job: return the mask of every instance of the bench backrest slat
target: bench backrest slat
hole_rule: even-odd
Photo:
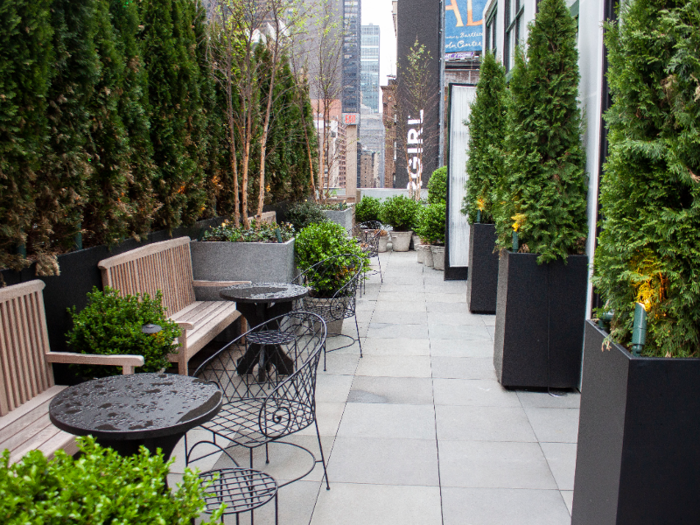
[[[0,289],[0,416],[3,416],[46,390],[54,385],[54,380],[51,366],[46,362],[45,355],[49,350],[48,336],[42,292],[46,284],[39,280],[28,282]]]
[[[122,296],[148,293],[152,298],[159,289],[163,294],[163,304],[168,315],[172,315],[195,301],[193,283],[189,236],[150,244],[101,261],[97,266],[101,269],[103,285],[119,290]]]

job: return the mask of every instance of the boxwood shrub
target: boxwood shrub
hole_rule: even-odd
[[[92,437],[77,438],[81,455],[76,459],[59,450],[51,461],[39,451],[31,451],[19,462],[9,466],[9,450],[0,457],[0,523],[7,525],[44,524],[89,525],[191,525],[205,507],[203,498],[207,485],[202,485],[196,473],[186,469],[181,483],[173,491],[166,486],[166,478],[174,458],[165,463],[162,454],[152,455],[143,447],[138,455],[123,457],[111,449],[98,446]],[[214,525],[224,508],[220,508],[202,525]]]
[[[435,203],[426,205],[419,213],[418,225],[415,233],[424,241],[430,244],[440,245],[445,243],[446,210],[446,203]]]
[[[447,193],[447,167],[443,166],[433,172],[427,184],[428,194],[428,204],[446,203]]]
[[[355,217],[356,223],[360,223],[370,221],[379,220],[382,204],[378,198],[367,196],[363,196],[359,203],[356,204],[355,209]]]
[[[388,199],[383,203],[380,214],[380,221],[385,224],[392,226],[395,231],[408,231],[414,229],[417,224],[418,213],[421,207],[421,204],[403,195],[398,195]]]

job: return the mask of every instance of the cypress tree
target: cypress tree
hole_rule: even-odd
[[[189,142],[192,138],[189,131],[190,106],[189,102],[191,83],[189,79],[192,66],[185,40],[182,36],[184,15],[182,0],[144,0],[141,4],[143,31],[142,53],[148,77],[150,134],[154,152],[153,157],[158,168],[160,177],[153,187],[162,206],[157,213],[155,226],[172,229],[181,224],[183,214],[188,202],[188,187],[196,178],[197,166],[188,149]]]
[[[516,67],[510,82],[511,98],[508,109],[504,177],[495,212],[499,244],[503,248],[510,247],[514,221],[518,224],[521,243],[526,244],[530,251],[539,254],[538,263],[546,262],[584,251],[587,228],[586,206],[587,182],[585,174],[585,156],[581,141],[582,118],[577,99],[579,77],[576,45],[576,25],[563,0],[542,0],[536,19],[529,32],[526,63],[521,52],[516,54]]]
[[[700,356],[700,264],[697,257],[700,251],[700,133],[700,0],[633,0],[622,8],[619,26],[608,25],[606,39],[609,62],[608,79],[614,103],[605,116],[609,130],[609,153],[601,183],[602,232],[596,252],[594,282],[608,309],[615,311],[611,329],[613,339],[623,344],[630,342],[635,301],[643,303],[648,311],[648,329],[644,354],[652,356]]]
[[[467,191],[462,212],[469,216],[469,223],[477,223],[477,210],[482,210],[481,222],[488,223],[493,222],[492,216],[494,193],[503,174],[503,151],[506,123],[506,84],[505,69],[502,64],[498,63],[493,53],[487,52],[482,61],[476,95],[467,124],[469,128],[468,158],[466,168],[469,177],[466,184]]]
[[[149,122],[147,113],[148,103],[148,77],[144,65],[141,43],[138,37],[141,31],[138,7],[134,1],[110,0],[110,12],[115,34],[117,47],[126,65],[119,100],[119,113],[128,136],[129,148],[129,185],[127,197],[131,204],[131,215],[128,229],[130,234],[141,237],[148,233],[156,211],[159,206],[153,187],[154,181],[158,180],[158,170],[153,160],[153,149],[150,138]]]
[[[50,21],[51,0],[5,0],[0,5],[0,267],[19,269],[27,265],[29,260],[14,251],[26,242],[26,233],[30,230],[34,213],[34,186],[47,134],[47,95],[51,73],[53,31]]]
[[[83,201],[83,220],[84,240],[87,244],[114,244],[128,234],[130,220],[133,210],[128,197],[129,184],[131,179],[130,166],[133,156],[127,136],[127,131],[120,114],[120,99],[123,94],[126,70],[124,58],[117,45],[109,11],[109,0],[96,0],[93,14],[96,31],[94,42],[99,59],[99,79],[86,106],[90,120],[90,135],[86,148],[91,160],[92,170]]]
[[[28,249],[35,250],[39,260],[38,272],[45,274],[59,272],[52,255],[72,247],[75,235],[81,230],[82,208],[86,194],[86,185],[93,172],[93,160],[86,149],[91,131],[91,119],[89,104],[100,78],[100,65],[95,46],[96,25],[94,0],[54,0],[52,7],[52,22],[54,29],[54,59],[52,67],[51,85],[47,95],[48,101],[49,138],[37,177],[35,197],[36,211],[33,221],[33,228],[29,234]]]

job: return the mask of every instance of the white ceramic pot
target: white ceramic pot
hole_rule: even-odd
[[[424,263],[426,267],[433,267],[434,262],[433,261],[433,257],[430,245],[423,245],[424,247]]]
[[[416,246],[417,262],[423,264],[425,259],[425,246],[420,244]]]
[[[412,235],[412,231],[401,232],[391,231],[391,236],[393,251],[400,252],[407,252],[409,249]]]
[[[381,235],[379,239],[378,250],[379,253],[383,253],[387,252],[387,247],[389,239],[389,237],[388,232],[386,235],[382,236]]]
[[[435,270],[440,270],[444,271],[444,267],[445,247],[443,246],[431,246],[431,250],[433,259],[433,266]]]

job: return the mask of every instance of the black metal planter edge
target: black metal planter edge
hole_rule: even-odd
[[[700,524],[700,506],[697,501],[700,490],[700,448],[697,443],[700,432],[700,397],[698,393],[700,382],[700,359],[634,357],[622,346],[612,343],[606,348],[602,347],[607,334],[591,321],[587,321],[585,328],[584,366],[572,517],[572,525],[631,525]]]
[[[495,314],[496,310],[498,286],[498,273],[499,261],[498,252],[494,253],[496,241],[496,229],[494,224],[470,224],[469,257],[467,283],[467,301],[470,312],[478,314]]]
[[[561,260],[537,265],[537,254],[514,253],[506,251],[502,253],[499,262],[498,290],[494,339],[494,364],[499,382],[505,387],[516,388],[556,388],[571,389],[579,387],[582,355],[588,266],[588,257],[584,255],[569,255],[566,262]]]

